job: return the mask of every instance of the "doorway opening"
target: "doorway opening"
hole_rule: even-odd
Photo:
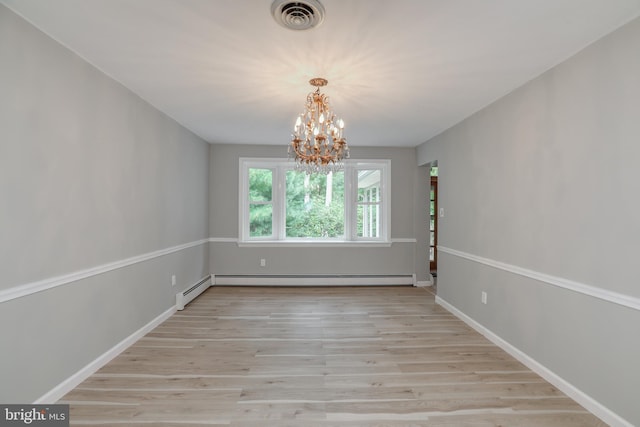
[[[437,162],[432,162],[430,170],[430,186],[429,209],[430,218],[429,227],[429,237],[430,241],[429,252],[429,272],[432,278],[434,284],[437,277],[437,262],[438,222],[438,167]]]

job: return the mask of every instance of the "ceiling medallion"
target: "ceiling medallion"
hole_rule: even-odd
[[[343,160],[349,158],[349,148],[343,135],[344,121],[336,117],[329,105],[329,98],[320,92],[320,88],[328,84],[327,80],[323,78],[313,78],[308,82],[317,90],[308,94],[304,112],[297,117],[291,142],[288,148],[288,155],[295,160],[295,169],[309,174],[316,173],[326,173],[342,170],[344,166]]]

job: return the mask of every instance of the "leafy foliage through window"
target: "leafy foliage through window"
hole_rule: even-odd
[[[309,175],[289,169],[286,173],[286,238],[335,238],[344,236],[344,172],[331,173],[327,175],[319,174]]]
[[[269,169],[253,168],[249,170],[249,211],[250,237],[264,237],[272,235],[272,224],[273,212],[272,195],[273,171]]]

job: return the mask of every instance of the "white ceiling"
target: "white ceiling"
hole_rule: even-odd
[[[211,143],[287,144],[296,115],[301,112],[307,93],[314,89],[307,82],[312,77],[326,77],[330,84],[322,90],[331,98],[332,108],[346,121],[345,134],[351,146],[417,146],[538,75],[640,14],[640,0],[321,0],[327,13],[321,26],[305,32],[288,30],[276,24],[270,13],[271,0],[0,0],[40,29],[198,135]]]

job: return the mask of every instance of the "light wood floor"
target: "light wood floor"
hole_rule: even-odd
[[[177,313],[77,387],[58,403],[70,403],[72,425],[193,426],[405,427],[412,426],[558,426],[565,427],[606,426],[601,421],[435,303],[433,294],[425,289],[409,287],[285,288],[212,287],[181,312]]]

